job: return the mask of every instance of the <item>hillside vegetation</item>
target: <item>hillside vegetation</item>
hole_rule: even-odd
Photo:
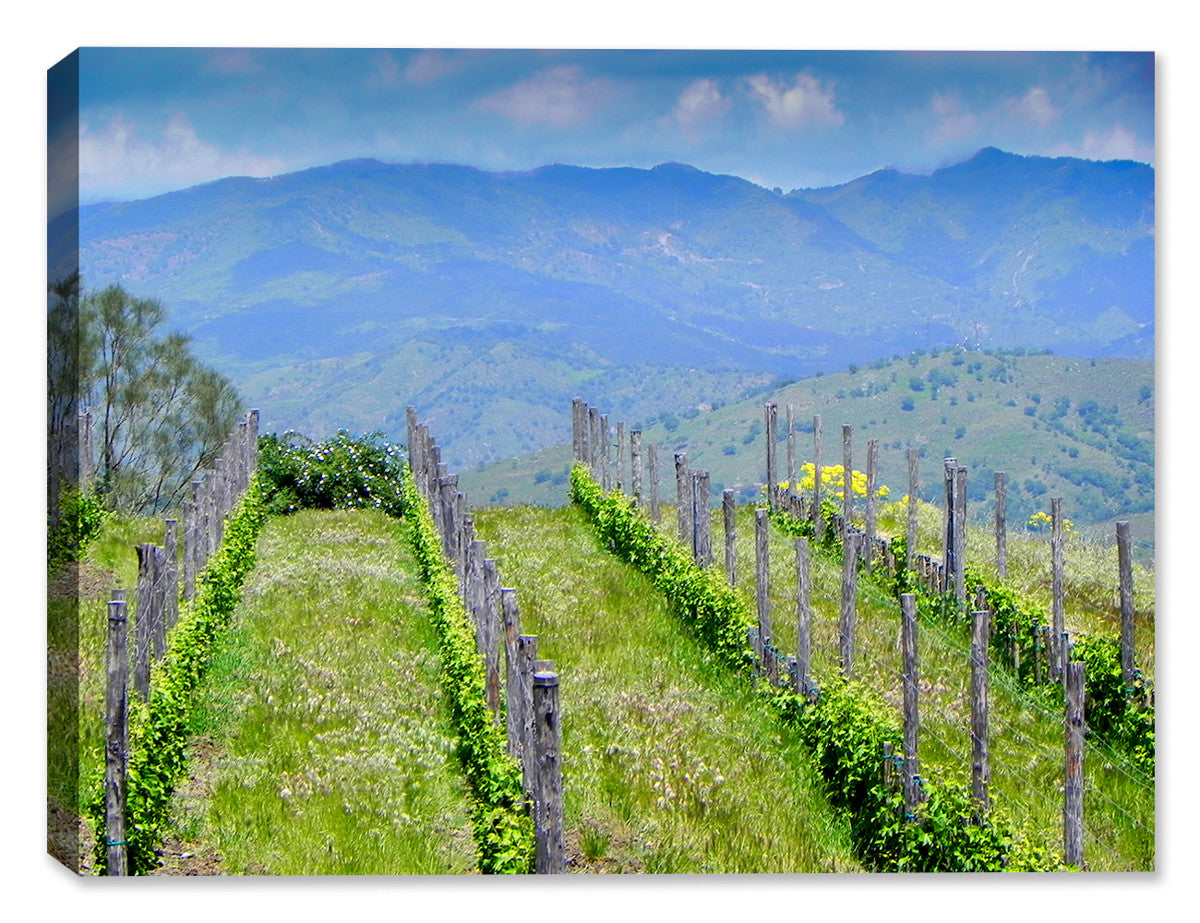
[[[867,440],[880,440],[879,479],[898,499],[908,492],[906,449],[915,447],[920,455],[920,497],[943,504],[942,459],[951,455],[968,468],[968,513],[979,523],[993,515],[994,471],[1007,472],[1009,529],[1019,532],[1034,513],[1049,510],[1050,497],[1064,497],[1064,512],[1078,531],[1111,544],[1114,520],[1130,519],[1141,558],[1152,561],[1154,534],[1155,382],[1152,362],[977,351],[958,348],[922,351],[829,375],[812,377],[737,403],[629,422],[630,428],[643,428],[643,446],[659,445],[662,498],[674,497],[673,452],[686,449],[690,467],[709,470],[716,499],[725,487],[737,489],[740,503],[757,498],[765,479],[766,461],[763,404],[778,404],[780,477],[786,477],[786,406],[795,405],[797,465],[813,459],[813,415],[822,416],[823,465],[841,464],[843,423],[853,426],[853,467],[865,469]],[[491,503],[564,503],[569,469],[569,446],[559,446],[461,475],[468,496]]]

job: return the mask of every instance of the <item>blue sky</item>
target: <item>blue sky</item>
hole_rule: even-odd
[[[785,189],[841,183],[885,166],[924,172],[990,145],[1021,154],[1155,161],[1155,60],[1151,53],[738,51],[599,51],[270,48],[87,48],[82,50],[80,80],[80,201],[138,198],[230,175],[271,175],[354,157],[465,163],[492,170],[525,170],[547,163],[644,167],[675,160]]]

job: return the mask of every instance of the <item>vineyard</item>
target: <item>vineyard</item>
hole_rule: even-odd
[[[1111,547],[1083,544],[1056,502],[1046,517],[1049,536],[1007,535],[1002,472],[995,477],[995,529],[967,526],[965,472],[952,459],[922,476],[909,455],[910,484],[878,484],[878,443],[868,440],[862,472],[855,468],[851,428],[843,427],[840,464],[827,464],[817,418],[811,454],[767,405],[763,495],[749,506],[714,491],[677,445],[668,474],[665,450],[578,400],[574,406],[568,507],[473,507],[443,463],[430,430],[410,407],[406,449],[343,434],[321,443],[255,432],[257,415],[248,416],[227,443],[224,466],[193,485],[175,542],[176,520],[106,518],[78,564],[78,638],[69,637],[70,612],[51,595],[51,654],[78,643],[78,686],[51,669],[51,709],[77,695],[78,745],[50,729],[53,854],[80,872],[116,874],[400,874],[617,872],[1146,871],[1155,869],[1154,574],[1130,563],[1127,529],[1117,522]],[[945,480],[945,507],[917,501],[918,476]],[[68,845],[78,816],[80,845]]]

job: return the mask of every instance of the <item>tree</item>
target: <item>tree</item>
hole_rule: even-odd
[[[184,334],[159,332],[167,312],[158,300],[136,298],[115,284],[78,301],[78,401],[95,409],[99,429],[98,488],[109,508],[153,513],[178,503],[195,472],[210,464],[238,417],[241,401],[230,381],[198,362],[190,352],[190,340]]]

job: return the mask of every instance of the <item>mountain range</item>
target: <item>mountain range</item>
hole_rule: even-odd
[[[1048,350],[1066,356],[1152,359],[1154,347],[1154,169],[1141,163],[1019,156],[988,148],[964,162],[918,176],[885,169],[837,187],[784,191],[676,163],[648,169],[551,166],[520,173],[492,173],[466,166],[350,161],[266,179],[229,178],[144,200],[85,206],[78,214],[79,267],[89,291],[113,283],[165,303],[171,327],[191,335],[197,355],[229,376],[262,416],[264,432],[294,429],[318,438],[339,428],[401,436],[405,406],[415,404],[433,427],[452,467],[462,471],[563,441],[571,396],[578,394],[628,420],[728,403],[813,375],[931,347]],[[49,227],[50,278],[66,269],[76,240],[69,220]]]

